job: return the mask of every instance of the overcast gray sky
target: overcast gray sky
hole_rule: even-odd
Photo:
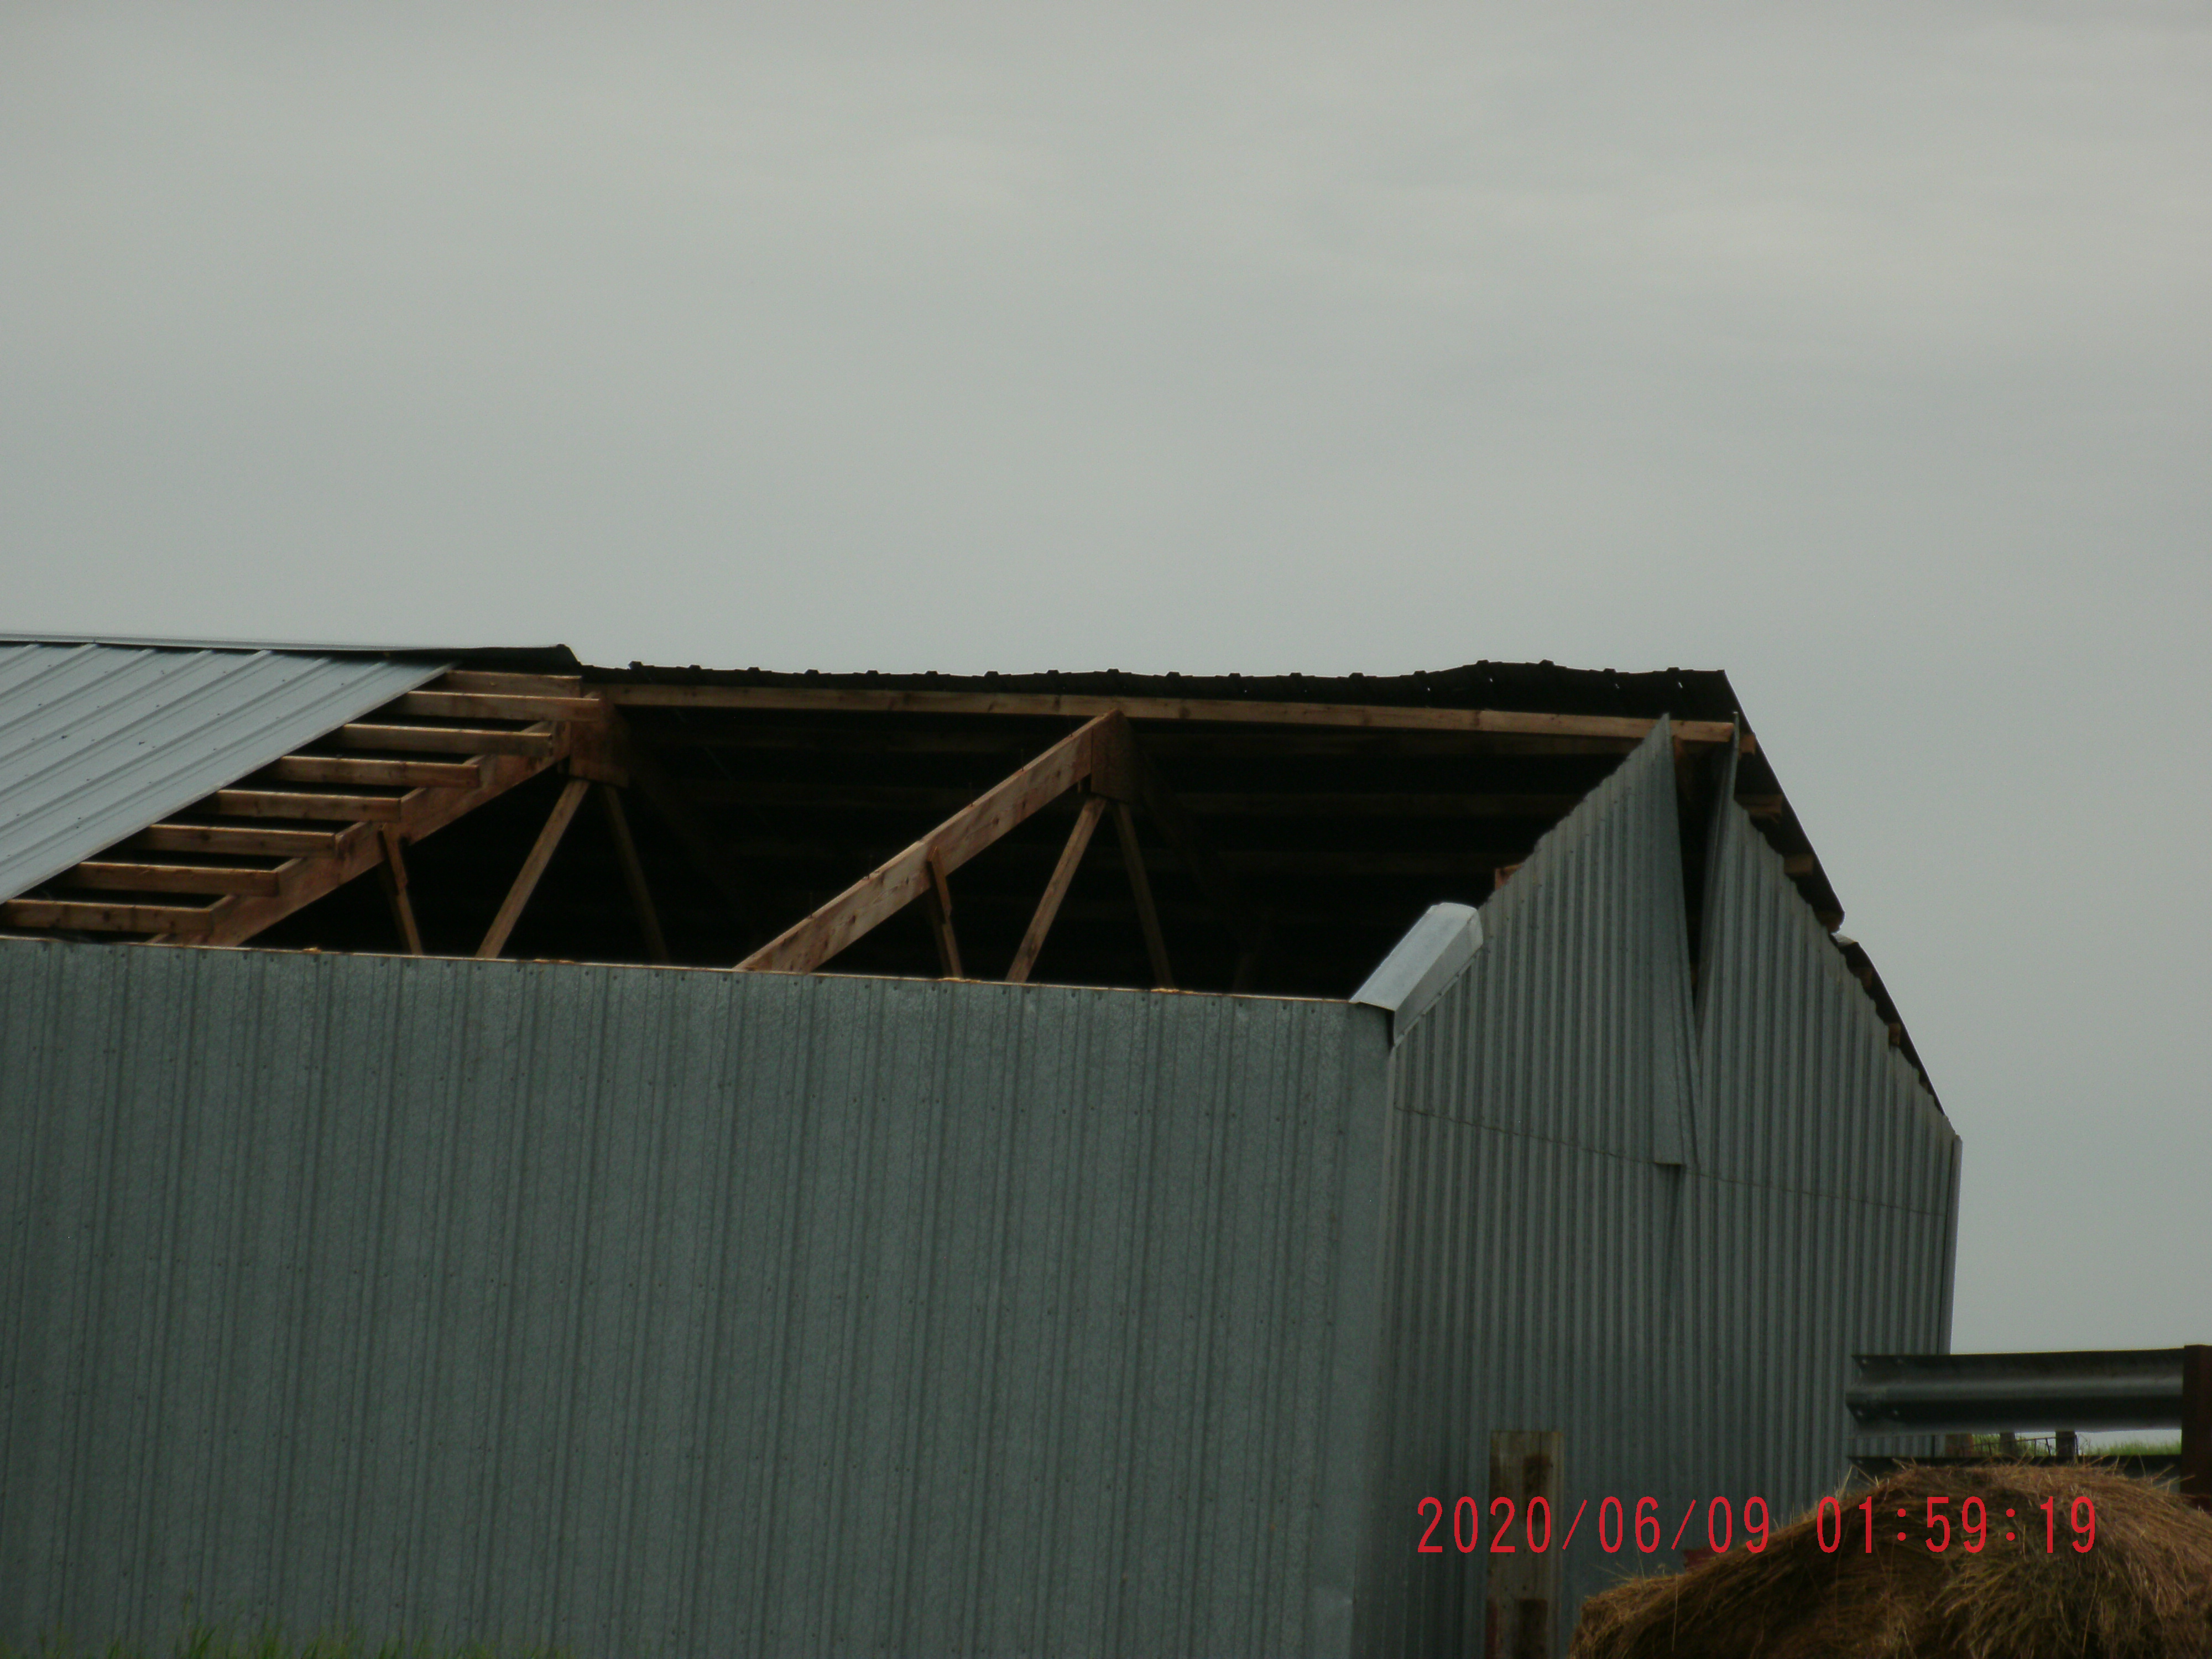
[[[570,645],[588,659],[830,668],[1401,671],[1484,659],[1729,670],[1967,1144],[1955,1340],[1960,1348],[2159,1346],[2212,1339],[2212,978],[2204,938],[2211,888],[2212,11],[2201,5],[1052,6],[0,5],[0,626],[94,634]]]

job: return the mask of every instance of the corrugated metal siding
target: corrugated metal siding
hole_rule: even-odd
[[[1706,1149],[1687,1229],[1683,1329],[1692,1386],[1683,1401],[1699,1465],[1723,1480],[1775,1480],[1796,1508],[1841,1479],[1850,1419],[1841,1400],[1850,1352],[1948,1351],[1960,1141],[1910,1062],[1890,1044],[1887,1026],[1754,824],[1731,800],[1720,811],[1704,921],[1705,957],[1698,992],[1698,1136]],[[1852,1441],[1870,1455],[1929,1450],[1926,1437]]]
[[[179,649],[0,641],[0,898],[16,896],[135,831],[444,672],[445,663],[260,650]]]
[[[0,942],[0,1626],[18,1644],[58,1622],[91,1641],[166,1635],[189,1592],[199,1615],[357,1622],[363,1632],[558,1640],[581,1652],[1348,1652],[1376,1325],[1385,1068],[1382,1017],[1346,1005],[1076,989]]]
[[[1561,1534],[1580,1503],[1590,1503],[1563,1565],[1562,1640],[1580,1601],[1642,1559],[1597,1547],[1598,1499],[1656,1498],[1668,1545],[1690,1503],[1759,1495],[1784,1518],[1832,1487],[1844,1470],[1843,1362],[1849,1351],[1940,1348],[1946,1340],[1957,1143],[1772,854],[1731,801],[1722,822],[1697,1000],[1688,972],[1670,738],[1663,726],[1548,837],[1485,910],[1485,947],[1393,1053],[1382,1451],[1364,1606],[1372,1650],[1400,1655],[1481,1650],[1485,1557],[1415,1556],[1420,1497],[1486,1496],[1489,1433],[1504,1428],[1563,1431]]]

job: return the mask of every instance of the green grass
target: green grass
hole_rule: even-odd
[[[36,1646],[24,1650],[0,1642],[0,1659],[572,1659],[564,1650],[538,1646],[498,1647],[474,1643],[443,1647],[426,1642],[389,1641],[373,1646],[353,1634],[322,1634],[301,1641],[270,1626],[247,1638],[228,1627],[195,1626],[168,1644],[152,1646],[114,1641],[105,1645],[82,1644],[64,1634],[42,1637]]]
[[[2179,1437],[2168,1439],[2134,1439],[2097,1444],[2082,1444],[2077,1455],[2084,1460],[2106,1455],[2179,1455]],[[2026,1435],[2018,1437],[2018,1453],[2024,1457],[2051,1457],[2055,1454],[2054,1437]],[[2000,1437],[1991,1434],[1972,1436],[1973,1455],[1995,1456],[2001,1453]]]

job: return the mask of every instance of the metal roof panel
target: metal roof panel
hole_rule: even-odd
[[[17,896],[113,842],[443,672],[447,663],[275,650],[172,649],[87,643],[0,643],[0,897]]]

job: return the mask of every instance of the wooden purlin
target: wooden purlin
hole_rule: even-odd
[[[1580,738],[1631,743],[1641,740],[1657,722],[1649,718],[1411,706],[1088,695],[824,688],[620,684],[604,686],[601,692],[616,707],[1036,716],[1091,719],[1115,713],[1132,720],[1175,724],[1262,725],[1398,731],[1474,732],[1539,738]],[[1738,734],[1729,721],[1682,720],[1673,723],[1675,737],[1690,744],[1726,744]],[[1739,740],[1745,753],[1755,750],[1754,739],[1746,732]]]
[[[93,932],[210,945],[240,945],[297,910],[364,874],[380,870],[409,950],[420,951],[398,852],[566,759],[575,740],[572,711],[588,702],[599,720],[608,712],[572,680],[474,673],[447,676],[434,691],[409,693],[368,717],[337,728],[321,741],[343,748],[428,750],[448,758],[424,762],[302,753],[282,757],[240,785],[214,792],[195,809],[227,823],[155,823],[55,878],[56,889],[216,895],[206,905],[178,905],[46,896],[0,902],[0,927]],[[405,718],[410,697],[436,696],[423,715],[479,722],[470,728],[410,723]],[[244,857],[280,860],[274,866],[175,861],[178,853],[210,859]],[[550,706],[561,717],[516,725]],[[401,793],[368,795],[348,792],[381,786]],[[298,829],[301,821],[326,821],[328,829]],[[263,787],[264,782],[305,785],[299,788]]]

